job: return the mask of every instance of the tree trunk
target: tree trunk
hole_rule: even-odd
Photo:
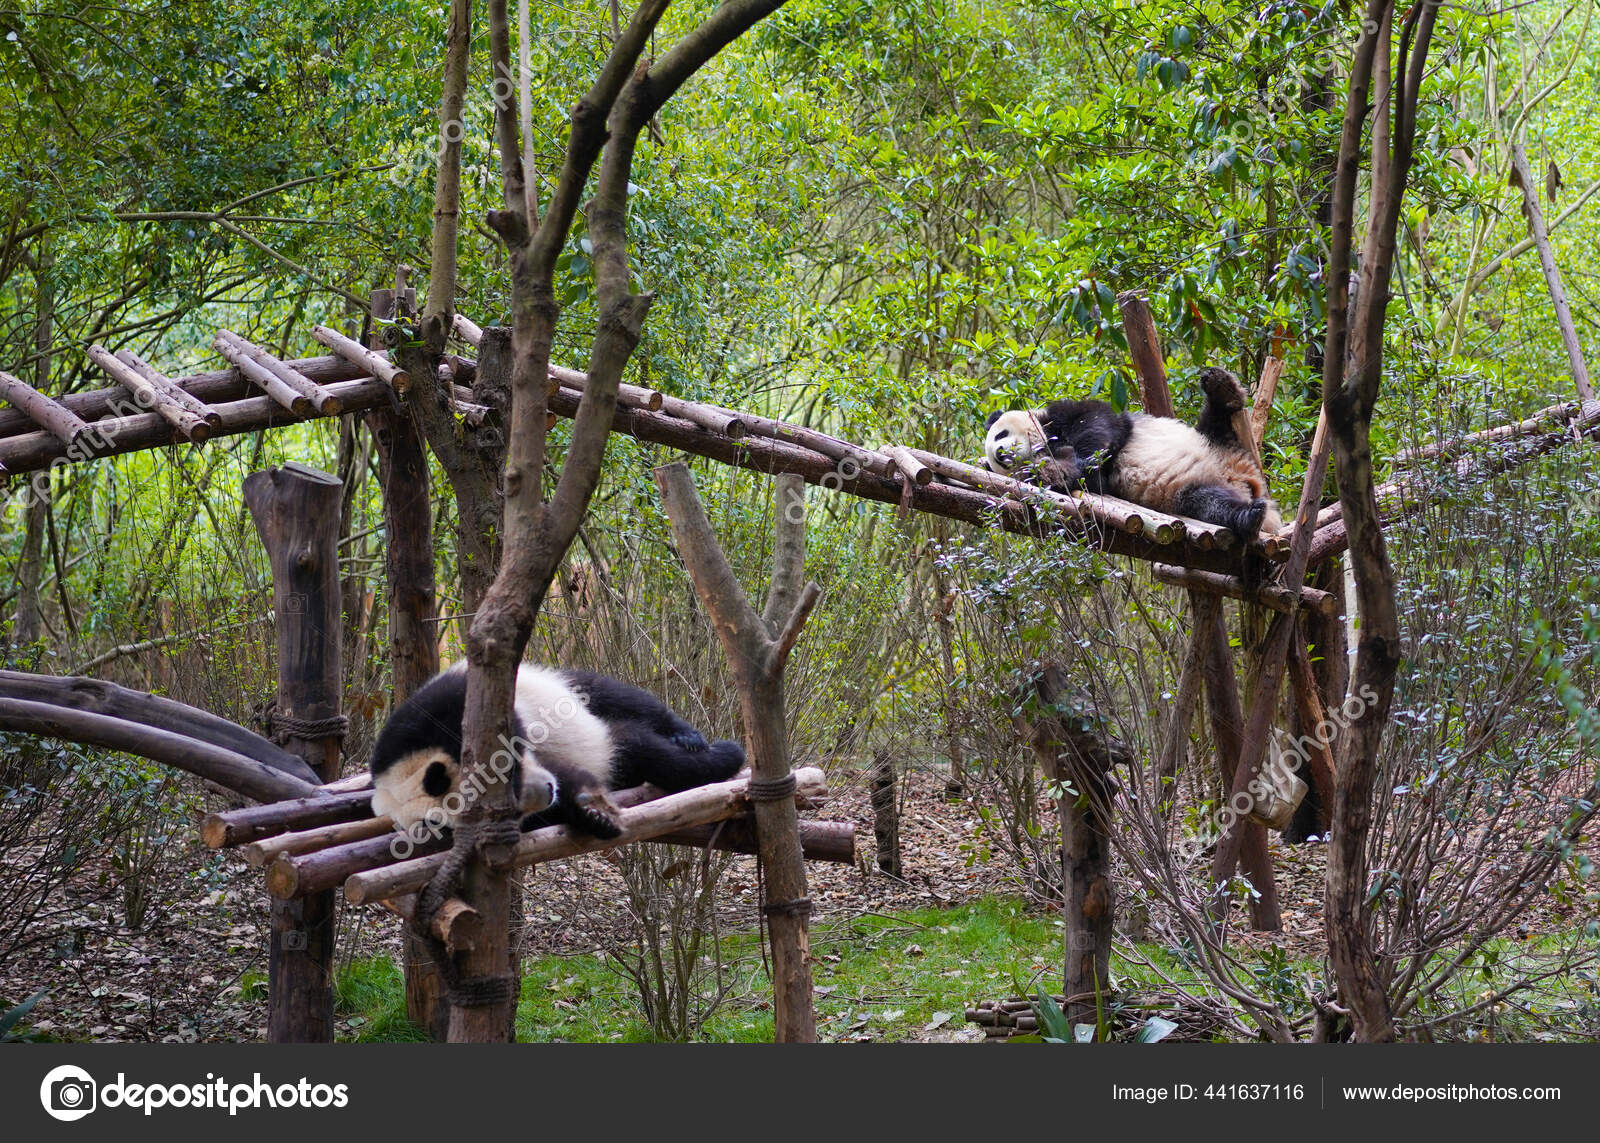
[[[730,568],[701,505],[689,470],[680,461],[654,470],[682,559],[688,568],[698,596],[722,642],[734,674],[747,733],[752,767],[751,790],[766,896],[763,906],[771,933],[776,1040],[780,1042],[815,1042],[816,1035],[808,926],[811,905],[794,801],[783,677],[788,656],[820,591],[814,583],[795,591],[794,586],[803,576],[804,518],[800,479],[791,475],[779,479],[776,524],[774,578],[765,617],[755,612]],[[786,510],[799,503],[800,512]]]

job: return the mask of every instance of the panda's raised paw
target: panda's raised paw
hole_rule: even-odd
[[[1220,405],[1230,412],[1243,409],[1249,401],[1241,381],[1230,372],[1218,367],[1209,367],[1201,371],[1200,383],[1208,399]]]
[[[584,832],[605,840],[616,838],[622,831],[619,819],[620,809],[601,792],[586,791],[576,795],[571,813],[573,825]]]
[[[704,736],[692,728],[669,735],[669,741],[674,745],[685,752],[699,752],[707,749],[708,743]]]

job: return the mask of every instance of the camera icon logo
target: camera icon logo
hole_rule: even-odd
[[[40,1099],[45,1112],[56,1120],[70,1122],[80,1119],[94,1111],[97,1105],[97,1085],[92,1076],[84,1069],[71,1065],[61,1065],[47,1073],[40,1086]]]

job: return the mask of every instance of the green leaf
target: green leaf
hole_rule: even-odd
[[[49,988],[37,992],[19,1004],[0,1014],[0,1041],[13,1040],[12,1029],[27,1016],[39,1001],[48,994]]]
[[[1151,1016],[1141,1028],[1135,1038],[1137,1043],[1156,1043],[1168,1036],[1178,1028],[1177,1024],[1164,1018]]]

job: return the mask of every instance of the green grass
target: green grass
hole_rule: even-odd
[[[961,1027],[964,1008],[975,1001],[1027,992],[1059,976],[1060,920],[1027,910],[1019,899],[992,897],[957,907],[858,917],[850,922],[817,926],[812,934],[819,1037],[830,1040],[866,1034],[881,1040],[907,1039],[934,1023]],[[527,962],[517,1016],[518,1038],[525,1041],[626,1042],[651,1040],[632,982],[594,955],[538,958]],[[335,986],[339,1012],[351,1038],[362,1041],[413,1040],[423,1037],[405,1018],[402,974],[386,957],[355,962],[340,972]],[[723,940],[725,971],[733,985],[728,998],[705,1027],[704,1039],[718,1042],[770,1042],[773,1032],[769,982],[752,933],[737,933]]]

